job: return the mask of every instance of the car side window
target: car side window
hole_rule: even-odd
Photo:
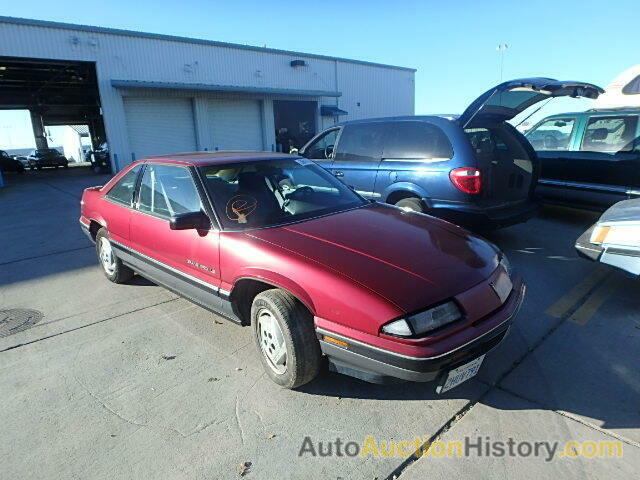
[[[581,151],[604,152],[624,152],[633,150],[637,133],[638,117],[634,115],[620,115],[622,116],[590,117],[588,121],[582,141],[581,146]]]
[[[132,206],[133,200],[133,195],[135,188],[138,175],[141,169],[141,165],[138,165],[129,171],[119,180],[113,186],[106,195],[106,197],[113,201],[123,204],[127,206]]]
[[[147,164],[141,182],[137,209],[163,218],[169,218],[177,214],[196,212],[202,210],[202,206],[199,194],[188,168],[179,166],[156,164]]]
[[[555,118],[544,121],[525,135],[535,150],[540,151],[550,150],[557,151],[569,150],[571,136],[576,122],[575,118],[568,117],[566,118]]]
[[[387,129],[389,127],[387,123],[381,123],[346,124],[340,137],[340,141],[335,150],[334,155],[334,161],[379,161],[382,155],[382,150]]]
[[[318,138],[305,149],[304,155],[306,158],[323,161],[332,158],[333,151],[340,129],[336,128],[325,133]]]
[[[453,149],[446,135],[439,127],[423,122],[418,122],[408,121],[406,122],[397,122],[393,125],[389,139],[385,142],[384,153],[384,158],[401,159],[432,159],[445,160],[450,159],[453,155]]]

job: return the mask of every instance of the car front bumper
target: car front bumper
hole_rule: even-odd
[[[625,248],[618,246],[611,246],[591,243],[590,239],[593,231],[596,225],[593,225],[579,237],[575,244],[576,251],[580,256],[589,260],[596,261],[618,268],[636,277],[640,276],[640,249]]]
[[[358,378],[373,383],[396,383],[400,381],[429,382],[437,379],[453,368],[466,363],[488,352],[498,345],[506,336],[513,320],[519,311],[526,289],[525,285],[521,280],[514,288],[510,296],[502,307],[490,315],[491,319],[498,316],[504,317],[496,326],[467,342],[435,356],[419,357],[404,355],[379,348],[318,327],[316,332],[323,353],[328,357],[331,370]],[[326,336],[349,345],[345,347],[325,339]]]

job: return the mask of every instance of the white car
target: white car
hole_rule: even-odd
[[[640,199],[620,201],[604,212],[596,224],[579,237],[575,245],[579,254],[586,258],[608,264],[626,271],[634,276],[640,276]]]

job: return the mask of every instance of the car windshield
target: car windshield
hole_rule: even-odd
[[[224,165],[216,165],[200,167],[217,214],[225,229],[249,229],[273,226],[354,208],[364,205],[366,201],[326,171],[307,159],[295,158]]]

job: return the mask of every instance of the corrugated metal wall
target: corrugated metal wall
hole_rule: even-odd
[[[414,72],[410,70],[355,63],[348,61],[247,49],[110,33],[102,33],[47,26],[37,26],[11,23],[0,19],[0,56],[7,56],[86,61],[95,62],[107,135],[113,152],[119,155],[120,167],[130,161],[133,150],[129,136],[123,100],[123,95],[142,95],[139,91],[123,92],[111,86],[111,79],[159,82],[234,85],[245,87],[332,91],[343,91],[338,103],[341,108],[349,112],[349,116],[340,120],[379,116],[414,114]],[[238,98],[233,95],[221,95],[215,93],[156,90],[145,94],[157,97],[190,97],[194,103],[196,142],[198,148],[212,148],[215,143],[206,111],[208,98]],[[269,150],[275,142],[274,136],[272,98],[295,99],[300,97],[264,95],[244,95],[245,99],[260,100],[260,108],[263,148]],[[309,66],[293,68],[288,63],[294,58],[304,58]],[[336,98],[306,98],[306,100],[316,100],[321,104],[335,104]],[[336,118],[322,118],[320,126],[325,127],[333,123]]]

